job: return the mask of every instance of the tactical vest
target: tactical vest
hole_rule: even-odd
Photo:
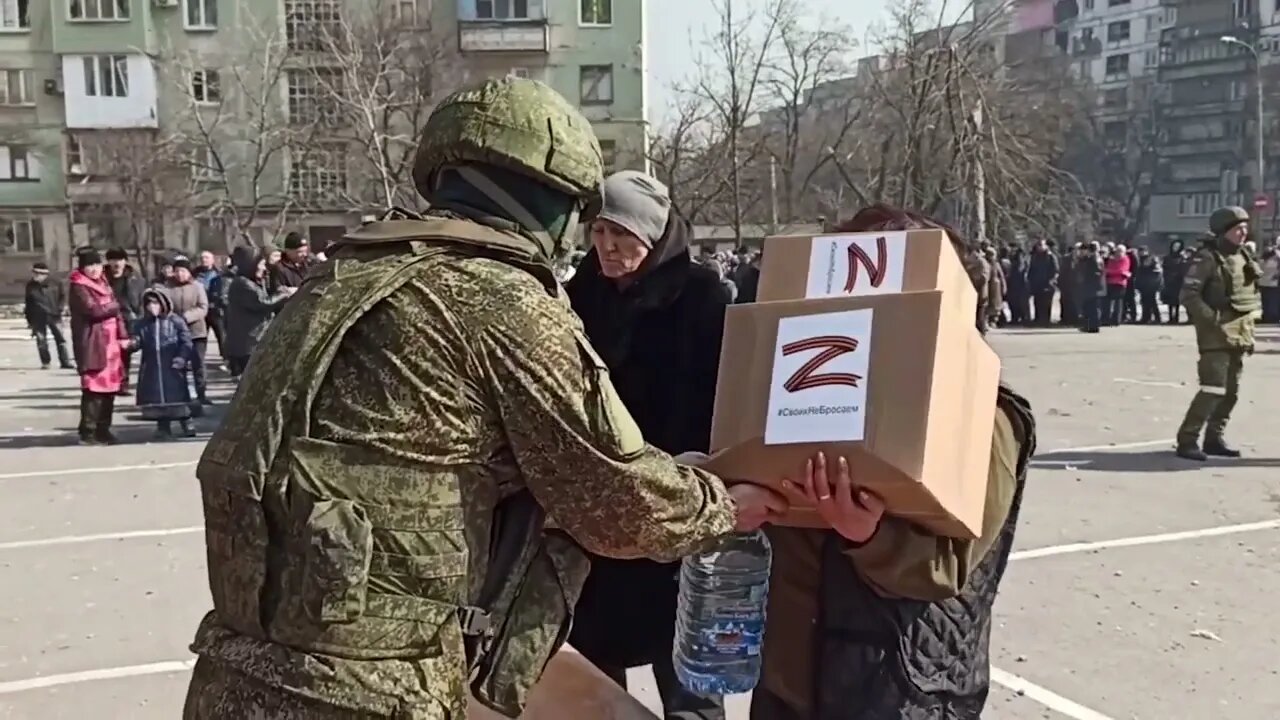
[[[862,579],[843,552],[839,537],[828,539],[823,548],[820,623],[816,633],[819,675],[814,681],[816,720],[979,720],[989,689],[989,644],[993,603],[1012,547],[1025,481],[1027,464],[1035,448],[1035,427],[1028,403],[1002,385],[997,405],[1009,415],[1021,443],[1017,467],[1017,487],[1005,522],[996,541],[973,570],[959,596],[938,602],[883,598]]]
[[[1261,273],[1256,261],[1247,248],[1240,248],[1238,252],[1243,260],[1241,273],[1235,273],[1227,256],[1218,248],[1216,240],[1205,243],[1204,250],[1214,259],[1216,270],[1216,283],[1207,283],[1203,290],[1204,299],[1209,306],[1221,312],[1232,311],[1242,314],[1251,314],[1261,311],[1261,297],[1256,285]]]
[[[270,328],[260,347],[294,353],[294,362],[256,362],[243,379],[223,427],[211,438],[197,469],[205,512],[208,568],[217,624],[249,637],[310,653],[354,660],[412,659],[444,656],[468,657],[456,686],[470,673],[476,698],[504,715],[518,716],[528,690],[566,635],[574,597],[545,589],[581,583],[587,571],[585,556],[568,537],[544,530],[544,512],[525,490],[494,507],[491,554],[478,597],[469,597],[467,545],[460,478],[456,470],[423,467],[367,446],[352,446],[310,437],[313,404],[346,332],[371,309],[417,275],[429,272],[446,253],[505,254],[521,262],[510,237],[473,223],[443,219],[381,223],[359,229],[342,242],[333,258],[313,273]],[[343,699],[358,706],[387,707],[388,694],[342,687]]]

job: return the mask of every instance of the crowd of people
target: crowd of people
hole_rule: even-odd
[[[1192,321],[1184,312],[1180,296],[1185,276],[1196,250],[1174,240],[1162,257],[1144,246],[1128,247],[1122,243],[1090,241],[1072,244],[1058,243],[1056,248],[1042,239],[1028,250],[1016,245],[984,248],[992,273],[988,294],[989,322],[996,326],[1048,326],[1056,322],[1094,334],[1102,327],[1126,324],[1179,324]],[[1254,241],[1248,241],[1247,250],[1258,258],[1262,272],[1258,282],[1262,294],[1263,308],[1261,323],[1280,323],[1280,243],[1271,244],[1258,256]]]
[[[110,442],[111,404],[127,387],[131,358],[138,355],[137,400],[163,436],[207,401],[205,345],[212,332],[240,389],[198,463],[213,608],[196,629],[194,668],[183,715],[188,720],[258,717],[292,720],[360,717],[435,720],[465,717],[468,696],[507,717],[517,717],[550,656],[566,639],[620,685],[630,667],[653,664],[666,718],[723,720],[723,699],[692,694],[679,684],[671,659],[679,559],[734,533],[765,529],[773,551],[761,679],[752,697],[752,720],[980,718],[988,696],[992,608],[1014,540],[1037,425],[1028,403],[1005,385],[997,392],[982,531],[973,539],[946,538],[888,513],[846,458],[815,454],[781,492],[705,471],[726,307],[756,299],[759,254],[691,255],[692,227],[673,207],[667,186],[640,171],[603,175],[602,155],[589,123],[569,102],[540,82],[508,77],[458,92],[437,106],[423,130],[412,177],[431,210],[366,222],[333,246],[332,260],[312,268],[305,237],[287,236],[280,256],[239,247],[225,269],[210,254],[170,260],[155,282],[142,282],[120,251],[81,250],[70,279],[71,338],[84,397],[80,435],[86,443]],[[836,233],[941,229],[963,262],[982,304],[974,325],[1050,323],[1056,293],[1064,321],[1094,332],[1102,322],[1165,321],[1152,299],[1180,282],[1189,259],[1179,248],[1161,262],[1140,250],[1086,243],[1059,253],[1040,241],[1028,252],[977,246],[945,224],[908,210],[876,204],[835,225]],[[1220,440],[1234,400],[1241,357],[1252,348],[1254,261],[1239,249],[1248,215],[1234,207],[1214,215],[1215,238],[1184,276],[1205,299],[1189,305],[1203,352],[1201,391],[1179,436],[1184,458],[1207,422],[1205,452],[1234,452]],[[71,364],[60,332],[61,296],[39,267],[28,290],[28,316],[44,366],[53,362],[43,333],[51,333],[63,367]],[[827,525],[825,530],[774,525],[793,501],[813,504]],[[578,234],[581,212],[590,243],[571,266],[556,265]]]
[[[25,289],[24,315],[35,342],[42,369],[52,367],[51,339],[60,368],[77,370],[82,391],[79,439],[85,445],[118,443],[111,426],[117,397],[135,396],[142,417],[155,421],[157,439],[171,438],[175,421],[184,437],[195,435],[190,420],[203,414],[203,408],[213,404],[208,393],[209,337],[214,336],[224,369],[238,381],[272,317],[302,283],[311,261],[307,238],[293,231],[283,238],[283,250],[237,247],[227,264],[210,251],[201,252],[195,262],[180,253],[159,258],[154,278],[148,279],[131,261],[127,251],[119,247],[102,252],[89,246],[76,251],[76,264],[65,284],[51,277],[46,263],[36,263]],[[64,314],[69,317],[70,337],[62,332]]]

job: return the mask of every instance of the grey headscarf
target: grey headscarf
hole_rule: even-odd
[[[608,220],[626,229],[652,249],[664,235],[671,212],[671,201],[668,188],[660,181],[642,172],[631,170],[623,170],[606,177],[602,187],[602,206],[595,219]]]

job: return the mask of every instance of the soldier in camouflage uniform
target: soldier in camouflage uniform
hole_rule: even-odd
[[[556,92],[535,81],[508,78],[458,92],[438,106],[423,131],[413,178],[433,209],[427,217],[389,217],[354,230],[309,277],[269,330],[260,353],[242,380],[223,427],[211,438],[198,467],[206,524],[207,558],[214,610],[201,621],[192,649],[198,656],[183,715],[187,720],[334,719],[463,720],[468,692],[501,714],[515,718],[551,654],[565,639],[572,610],[588,568],[582,548],[610,557],[670,560],[700,549],[729,532],[757,527],[784,503],[759,487],[733,486],[646,445],[554,279],[552,268],[587,205],[597,199],[603,171],[600,148],[588,121]]]
[[[1194,325],[1199,353],[1198,367],[1199,389],[1188,409],[1177,436],[1177,454],[1183,458],[1202,461],[1208,456],[1239,457],[1241,453],[1224,442],[1223,433],[1237,402],[1244,355],[1253,353],[1255,338],[1255,323],[1261,312],[1261,297],[1257,282],[1261,272],[1256,260],[1244,244],[1248,234],[1248,213],[1240,207],[1226,207],[1215,211],[1210,218],[1211,237],[1205,241],[1188,268],[1180,293],[1180,301]],[[1203,447],[1199,444],[1202,429],[1205,433]]]

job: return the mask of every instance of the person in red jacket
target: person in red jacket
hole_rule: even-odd
[[[1121,322],[1124,306],[1125,295],[1132,272],[1132,262],[1125,245],[1119,245],[1111,250],[1105,261],[1104,272],[1106,287],[1106,309],[1104,313],[1105,325],[1118,326]]]

